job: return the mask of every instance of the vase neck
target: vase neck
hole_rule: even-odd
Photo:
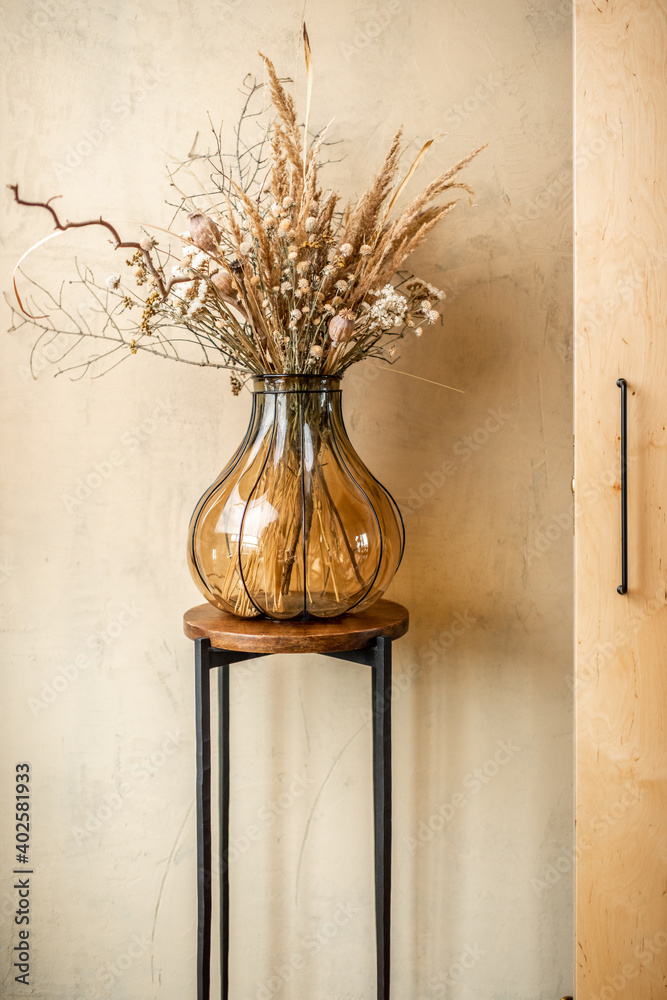
[[[287,374],[283,375],[270,375],[253,377],[252,388],[253,393],[281,394],[286,393],[320,393],[340,392],[340,376]]]

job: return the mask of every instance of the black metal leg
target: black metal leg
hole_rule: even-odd
[[[211,651],[209,639],[196,639],[195,649],[196,747],[197,773],[196,794],[197,816],[197,1000],[210,1000],[211,930],[212,923],[210,671],[218,667],[219,732],[220,905],[221,1000],[228,1000],[229,972],[229,867],[230,763],[230,663],[265,655],[216,649]],[[356,651],[323,654],[372,665],[372,713],[376,943],[377,971],[377,1000],[390,1000],[391,864],[392,828],[391,691],[392,675],[392,641],[385,637],[377,637],[374,647]]]
[[[196,796],[197,832],[197,1000],[210,1000],[211,906],[211,758],[210,735],[210,640],[198,638],[195,642],[195,699],[196,721]]]
[[[380,637],[376,641],[374,662],[372,670],[373,754],[375,867],[376,948],[377,964],[377,1000],[390,1000],[390,960],[392,792],[391,751],[391,690],[392,646],[390,638]]]
[[[218,691],[219,707],[219,813],[220,835],[220,956],[221,978],[221,1000],[228,1000],[229,967],[229,829],[230,779],[230,668],[227,662],[219,667]]]

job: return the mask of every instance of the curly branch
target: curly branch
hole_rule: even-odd
[[[35,201],[28,201],[20,197],[18,184],[11,184],[6,186],[13,192],[16,203],[23,206],[32,207],[41,207],[50,213],[54,221],[54,226],[56,230],[60,231],[91,226],[101,226],[107,229],[113,237],[112,244],[114,249],[131,248],[141,252],[148,270],[158,287],[163,300],[166,299],[173,285],[182,282],[191,280],[190,278],[173,276],[165,283],[162,273],[156,268],[149,252],[137,241],[123,241],[115,227],[109,222],[102,218],[77,222],[61,221],[51,203],[56,198],[61,196],[53,196],[45,202]]]

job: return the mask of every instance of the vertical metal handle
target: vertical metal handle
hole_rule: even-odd
[[[627,525],[627,380],[620,377],[615,384],[621,389],[621,545],[622,567],[622,583],[617,588],[618,593],[622,595],[626,594],[628,586],[628,548]]]

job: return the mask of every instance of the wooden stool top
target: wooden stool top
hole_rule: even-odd
[[[243,619],[222,611],[207,603],[191,609],[184,614],[184,632],[189,639],[208,638],[213,648],[260,653],[286,653],[331,652],[363,649],[371,645],[378,636],[396,639],[408,632],[409,616],[407,609],[401,605],[387,600],[380,600],[367,610],[327,619],[277,621],[264,618]]]

